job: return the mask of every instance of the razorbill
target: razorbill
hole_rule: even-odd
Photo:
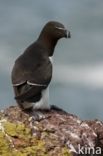
[[[24,53],[17,58],[14,65],[11,76],[12,78],[12,83],[14,90],[15,98],[19,106],[24,110],[31,109],[31,108],[38,109],[50,109],[49,100],[49,86],[52,76],[52,58],[54,51],[56,45],[58,40],[64,37],[65,38],[70,38],[70,33],[64,26],[64,25],[58,22],[54,21],[49,21],[43,28],[37,40],[28,47],[24,52]]]

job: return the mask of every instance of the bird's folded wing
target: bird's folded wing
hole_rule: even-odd
[[[31,98],[31,100],[33,96],[34,97],[40,95],[40,91],[46,88],[39,86],[32,86],[27,84],[23,84],[21,87],[20,94],[16,95],[15,98],[16,100],[20,100],[25,101]]]
[[[15,90],[16,88],[15,97],[16,99],[20,99],[24,100],[26,96],[26,98],[28,98],[32,96],[34,96],[41,92],[41,90],[45,89],[49,85],[52,75],[52,66],[50,62],[50,61],[47,60],[42,64],[33,68],[32,66],[30,67],[29,65],[29,69],[24,67],[25,66],[23,66],[19,64],[15,64],[15,65],[12,72],[12,83],[14,87]]]
[[[23,64],[20,62],[16,62],[13,68],[12,73],[12,84],[16,86],[17,85],[25,83],[27,81],[29,82],[27,83],[35,84],[39,84],[48,85],[49,81],[50,82],[52,75],[52,65],[49,59],[46,59],[42,61],[38,64],[33,62],[29,62],[29,64],[27,61],[27,64]]]

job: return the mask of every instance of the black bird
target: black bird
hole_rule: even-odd
[[[70,38],[70,33],[69,31],[65,29],[64,25],[58,22],[54,21],[51,21],[47,23],[42,30],[37,40],[27,48],[21,56],[19,56],[15,62],[12,72],[12,82],[14,90],[15,96],[15,98],[18,104],[23,110],[27,110],[33,108],[33,107],[36,109],[48,109],[50,108],[49,103],[49,89],[48,87],[50,83],[52,76],[52,65],[51,58],[53,55],[55,46],[56,46],[58,40],[64,37],[66,38]],[[34,103],[34,107],[33,105]]]

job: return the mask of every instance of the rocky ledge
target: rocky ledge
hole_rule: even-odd
[[[55,107],[54,107],[49,111],[43,111],[44,117],[42,117],[38,120],[37,121],[34,117],[33,112],[24,112],[20,110],[17,106],[12,106],[0,112],[0,156],[80,156],[84,155],[89,156],[103,156],[103,124],[102,122],[98,120],[90,121],[84,121],[80,120],[77,116],[67,113],[64,111],[60,109],[55,109]]]

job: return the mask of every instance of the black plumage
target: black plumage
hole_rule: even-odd
[[[15,98],[17,102],[22,109],[26,109],[26,103],[34,103],[38,101],[42,98],[42,91],[46,89],[48,86],[51,80],[52,76],[52,64],[49,58],[50,57],[53,55],[55,46],[56,46],[58,40],[63,37],[70,37],[70,31],[68,34],[68,32],[62,24],[58,22],[51,21],[46,24],[40,34],[38,39],[26,49],[22,55],[18,57],[16,61],[15,62],[12,72],[12,82],[14,90],[15,96]]]

